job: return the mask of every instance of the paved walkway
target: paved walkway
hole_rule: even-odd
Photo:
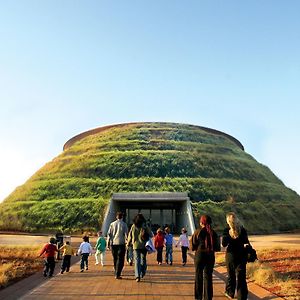
[[[94,256],[90,256],[89,263],[90,263],[89,270],[82,273],[79,272],[79,263],[77,262],[72,266],[70,272],[62,275],[58,274],[51,279],[43,278],[41,274],[36,274],[29,278],[25,279],[32,283],[33,280],[37,280],[38,284],[35,288],[28,289],[22,294],[18,293],[17,284],[26,285],[25,281],[18,283],[3,290],[0,294],[0,299],[24,299],[28,300],[35,299],[109,299],[148,299],[184,299],[189,300],[194,299],[194,270],[193,259],[191,255],[188,256],[188,262],[186,266],[181,266],[181,252],[176,247],[174,250],[174,262],[173,266],[164,264],[160,266],[156,264],[156,254],[147,255],[148,268],[146,276],[138,284],[134,279],[134,273],[133,266],[126,265],[122,275],[123,279],[117,281],[114,277],[112,259],[110,251],[106,253],[106,264],[104,267],[96,266]],[[223,294],[224,290],[224,269],[220,268],[216,268],[214,275],[214,299],[222,300],[226,299]],[[255,295],[258,287],[254,285],[250,290],[249,296],[248,300],[265,299],[277,299],[269,294],[259,294]],[[56,266],[56,272],[59,272],[59,266]]]

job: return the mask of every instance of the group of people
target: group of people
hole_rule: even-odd
[[[247,249],[250,245],[248,238],[246,229],[240,223],[235,213],[231,212],[226,215],[227,225],[223,232],[222,241],[222,246],[226,248],[226,252],[225,259],[227,271],[227,277],[225,289],[225,296],[230,299],[234,299],[235,291],[237,291],[237,300],[246,300],[248,293],[246,278]],[[211,300],[213,297],[213,289],[212,276],[215,260],[215,252],[220,251],[221,249],[218,235],[212,228],[212,220],[210,216],[204,215],[200,219],[200,228],[195,231],[191,239],[192,249],[195,253],[194,266],[195,264],[195,299]]]
[[[89,236],[84,235],[82,242],[79,247],[77,251],[71,246],[69,241],[66,241],[61,247],[57,247],[57,242],[56,238],[52,237],[50,238],[49,243],[45,244],[38,255],[44,257],[44,268],[43,273],[44,277],[52,277],[54,272],[55,266],[55,259],[56,253],[62,252],[62,259],[60,275],[65,272],[69,272],[71,264],[71,257],[74,255],[81,255],[80,266],[80,272],[83,272],[84,270],[88,270],[88,257],[92,254],[93,250],[91,245],[89,242]],[[96,264],[97,266],[101,260],[101,265],[104,266],[104,262],[106,246],[106,241],[102,234],[101,230],[98,234],[98,238],[95,247],[95,256]]]
[[[157,262],[160,266],[163,261],[163,249],[165,246],[165,262],[171,266],[173,263],[173,245],[177,246],[181,245],[182,261],[182,265],[186,265],[189,246],[195,253],[194,259],[195,271],[195,283],[194,287],[195,299],[211,300],[213,297],[213,286],[212,277],[215,260],[215,252],[221,251],[220,240],[216,232],[212,227],[212,221],[211,217],[207,215],[202,215],[199,221],[200,227],[193,234],[190,240],[189,239],[186,228],[182,228],[181,234],[176,244],[168,226],[163,230],[159,227],[154,238],[154,246],[157,252]],[[123,214],[118,212],[115,221],[110,224],[107,234],[107,240],[102,235],[102,231],[98,232],[98,238],[95,247],[95,254],[96,266],[100,263],[103,267],[105,263],[105,253],[106,249],[111,249],[114,267],[114,274],[116,279],[122,279],[122,271],[124,266],[126,250],[132,252],[127,255],[131,264],[132,254],[133,252],[134,270],[135,281],[140,282],[145,275],[147,270],[147,263],[146,259],[148,250],[147,245],[148,241],[152,239],[153,235],[142,214],[138,213],[133,220],[133,224],[128,232],[127,224],[123,220]],[[238,300],[246,300],[248,293],[246,278],[247,249],[250,245],[248,238],[246,229],[240,223],[235,213],[231,212],[226,215],[227,226],[224,230],[222,238],[222,246],[227,248],[225,258],[227,270],[227,277],[225,291],[225,296],[233,300],[236,291]],[[71,256],[76,253],[68,241],[58,250],[55,238],[51,238],[49,243],[44,246],[40,253],[45,259],[44,276],[52,277],[55,266],[55,252],[59,251],[63,251],[63,258],[61,266],[61,274],[70,270]],[[81,255],[80,267],[80,271],[88,270],[88,258],[92,251],[92,247],[88,236],[84,236],[76,255]]]

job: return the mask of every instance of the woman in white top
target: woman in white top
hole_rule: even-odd
[[[176,244],[176,248],[179,244],[181,245],[182,257],[182,265],[185,266],[187,261],[187,252],[189,248],[189,240],[186,228],[182,228],[181,232],[182,232],[177,243]]]

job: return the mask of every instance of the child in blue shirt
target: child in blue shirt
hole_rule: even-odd
[[[173,251],[173,235],[170,233],[171,231],[169,227],[166,227],[165,230],[165,236],[166,254],[166,263],[172,265],[173,263],[173,259],[172,255]]]

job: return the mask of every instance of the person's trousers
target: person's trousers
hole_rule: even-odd
[[[99,264],[101,262],[102,267],[105,263],[105,251],[96,250],[95,257],[96,264]]]
[[[173,246],[171,245],[166,245],[166,263],[170,263],[168,262],[172,263],[173,259],[172,255],[173,251]]]
[[[162,259],[163,247],[158,247],[156,248],[157,252],[157,262],[162,263]]]
[[[63,258],[62,262],[61,269],[62,272],[66,271],[69,272],[71,261],[71,255],[64,255]]]
[[[226,292],[232,297],[234,297],[235,291],[236,288],[237,292],[237,299],[240,300],[246,300],[248,295],[248,291],[246,277],[246,261],[244,261],[240,258],[236,258],[232,253],[226,253],[226,263],[227,273],[226,288]]]
[[[134,264],[135,274],[135,278],[142,278],[145,276],[147,268],[147,264],[146,260],[147,250],[145,249],[135,249],[134,252]]]
[[[124,266],[124,262],[125,258],[126,249],[125,245],[112,245],[112,253],[114,264],[115,275],[116,277],[120,277]]]
[[[205,300],[211,300],[213,297],[213,286],[212,277],[215,260],[214,252],[196,252],[195,257],[195,299],[200,300],[204,299]]]
[[[44,260],[44,276],[52,276],[55,268],[55,258],[53,257],[46,257]]]
[[[182,262],[185,264],[187,261],[187,255],[188,247],[184,246],[181,247],[182,255]]]
[[[88,261],[89,253],[83,253],[81,254],[80,269],[83,270],[84,270],[84,265],[87,271],[88,268]]]

